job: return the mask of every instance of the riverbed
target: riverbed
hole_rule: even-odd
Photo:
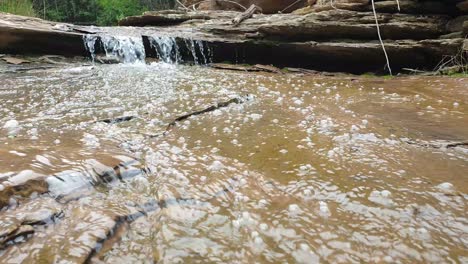
[[[166,63],[101,65],[74,63],[55,68],[0,73],[0,237],[0,263],[80,262],[127,263],[173,263],[177,262],[266,263],[357,263],[364,262],[389,263],[468,262],[468,220],[467,216],[468,182],[468,84],[467,78],[410,76],[389,78],[366,76],[334,76],[224,71],[202,66],[175,65]],[[178,118],[198,111],[204,112],[185,118]]]

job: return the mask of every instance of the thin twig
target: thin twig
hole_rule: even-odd
[[[401,10],[400,9],[400,5],[399,0],[396,0],[399,13]]]
[[[202,110],[197,111],[186,114],[177,118],[166,127],[166,129],[165,133],[169,132],[177,123],[178,122],[188,119],[190,117],[195,116],[214,111],[221,108],[224,108],[232,104],[239,104],[244,102],[244,99],[240,97],[236,97],[228,101],[218,103]]]
[[[182,3],[178,0],[176,0],[177,3],[186,10],[191,10],[188,8]]]
[[[96,121],[95,123],[101,122],[109,124],[115,124],[124,122],[129,121],[130,121],[136,118],[136,116],[121,116],[123,117],[112,118],[104,119]]]
[[[374,0],[371,0],[372,4],[373,11],[376,25],[377,29],[377,33],[386,59],[387,66],[389,70],[390,75],[393,75],[391,70],[389,58],[385,48],[384,41],[383,43],[382,37],[380,31],[377,14],[376,12]]]
[[[195,3],[189,6],[190,7],[192,7],[194,11],[198,10],[196,9],[196,5],[197,5],[203,2],[210,1],[208,0],[203,0],[201,1],[195,2]]]
[[[304,1],[302,0],[298,0],[288,6],[279,12],[281,13],[285,11],[291,7],[295,5],[301,1]]]

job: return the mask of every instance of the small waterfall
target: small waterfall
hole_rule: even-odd
[[[102,48],[105,53],[107,57],[114,57],[119,59],[123,63],[128,63],[145,62],[145,56],[146,58],[145,49],[143,43],[142,38],[135,37],[121,36],[112,36],[104,35],[100,36],[92,35],[85,35],[84,38],[85,48],[90,52],[93,62],[96,57],[96,43],[99,38],[101,45],[102,43]]]
[[[167,63],[177,64],[182,62],[183,54],[190,57],[196,65],[202,65],[207,64],[211,62],[212,54],[211,49],[203,41],[199,40],[187,39],[183,39],[183,43],[178,42],[176,37],[164,36],[150,36],[148,38],[152,48],[155,50],[160,60],[161,60]]]
[[[207,64],[211,62],[211,50],[210,50],[208,45],[206,48],[206,49],[208,53],[206,53],[204,45],[204,42],[200,40],[198,40],[194,42],[196,42],[198,46],[204,62],[204,64]]]
[[[184,39],[185,44],[188,49],[190,52],[193,58],[195,64],[198,65],[199,63],[199,62],[196,50],[196,42],[191,39],[190,40],[186,39]]]
[[[86,50],[91,54],[92,59],[93,63],[95,61],[96,53],[95,46],[98,39],[98,36],[96,35],[90,35],[88,34],[83,36],[83,39]]]
[[[173,64],[177,64],[181,62],[181,57],[178,46],[174,37],[154,36],[148,38],[151,46],[156,52],[160,60],[161,60],[167,63]]]
[[[192,60],[197,65],[204,65],[212,62],[212,52],[210,48],[204,41],[166,36],[148,36],[150,48],[154,50],[161,61],[172,64],[182,63],[184,58],[189,61]],[[123,63],[128,63],[145,62],[146,54],[142,37],[117,36],[101,35],[93,35],[87,34],[83,39],[85,47],[90,54],[93,61],[96,59],[96,54],[103,51],[107,57],[112,57],[116,58]]]

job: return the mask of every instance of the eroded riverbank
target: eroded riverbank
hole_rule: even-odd
[[[421,77],[382,78],[309,76],[281,74],[232,72],[196,66],[153,64],[149,65],[101,65],[89,66],[69,65],[53,69],[1,74],[0,119],[3,128],[0,135],[0,201],[2,205],[0,231],[0,263],[53,261],[156,262],[315,262],[467,262],[467,203],[468,139],[467,78]],[[188,113],[201,110],[234,98],[243,98],[241,102],[183,120],[166,133],[168,124]],[[130,116],[134,117],[128,121],[109,123],[99,121]]]

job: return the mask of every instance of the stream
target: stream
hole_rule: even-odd
[[[0,263],[193,263],[362,263],[468,263],[468,225],[467,210],[468,188],[468,84],[467,78],[410,76],[390,78],[358,76],[332,76],[226,71],[198,65],[190,66],[178,63],[180,58],[170,39],[153,38],[154,44],[164,62],[142,63],[144,52],[121,53],[116,46],[106,46],[107,51],[123,58],[124,64],[103,65],[72,62],[55,68],[0,73]],[[177,120],[181,116],[207,109],[204,113]],[[194,55],[204,64],[210,59]]]

